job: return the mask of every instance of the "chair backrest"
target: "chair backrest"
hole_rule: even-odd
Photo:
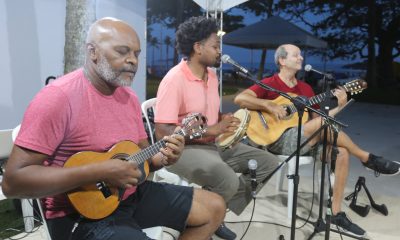
[[[148,133],[150,136],[151,144],[154,144],[155,142],[154,129],[152,125],[154,122],[152,123],[149,117],[148,109],[149,110],[150,108],[155,116],[155,114],[156,98],[152,98],[145,101],[141,104],[141,107],[142,113],[146,121],[147,129],[148,129]]]
[[[12,133],[13,129],[7,129],[3,130],[0,130],[0,159],[7,158],[10,154],[13,146]]]
[[[18,135],[21,125],[19,123],[19,125],[15,127],[12,131],[12,141],[14,142]]]

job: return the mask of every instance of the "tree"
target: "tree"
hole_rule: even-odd
[[[64,58],[64,73],[70,72],[82,66],[83,66],[85,57],[85,43],[87,32],[89,27],[95,20],[95,0],[67,0],[66,5],[65,37]]]
[[[327,56],[331,59],[341,58],[348,59],[352,59],[359,58],[368,60],[367,80],[371,86],[389,87],[396,84],[393,68],[393,60],[400,55],[400,2],[388,0],[355,0],[351,1],[343,0],[310,0],[308,1],[280,1],[278,7],[294,18],[300,20],[309,26],[313,32],[328,42]]]
[[[157,23],[168,28],[173,29],[177,29],[180,23],[192,16],[201,16],[201,9],[197,4],[192,1],[182,0],[166,0],[162,1],[156,0],[149,0],[147,3],[147,16],[148,26],[150,26]],[[174,54],[174,65],[178,63],[178,54],[175,49]],[[159,40],[162,41],[162,39]]]
[[[148,43],[150,47],[151,45],[152,49],[152,68],[154,68],[155,62],[155,49],[159,47],[160,44],[157,38],[155,37],[150,36],[150,40],[148,37]]]
[[[170,36],[167,35],[164,39],[164,43],[166,47],[166,67],[168,70],[169,66],[169,49],[172,45],[173,48],[173,42]]]

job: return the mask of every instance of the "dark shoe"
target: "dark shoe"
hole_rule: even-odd
[[[236,234],[228,228],[226,226],[223,222],[217,230],[216,229],[215,235],[219,237],[220,238],[227,240],[234,240],[236,238]]]
[[[344,212],[340,212],[336,215],[331,217],[331,223],[335,225],[339,228],[339,230],[356,236],[361,237],[365,236],[365,230],[364,230],[360,227],[349,220]]]
[[[379,177],[379,174],[391,175],[395,175],[399,173],[400,173],[399,166],[400,168],[400,163],[398,162],[388,160],[382,157],[371,154],[369,154],[369,157],[367,162],[362,164],[366,167],[370,169],[375,171],[375,175]]]

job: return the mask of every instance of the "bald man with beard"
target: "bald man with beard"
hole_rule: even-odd
[[[63,168],[65,162],[76,153],[84,151],[106,152],[117,143],[126,140],[132,141],[142,149],[149,146],[141,115],[139,100],[130,87],[132,83],[138,67],[138,58],[141,51],[139,38],[134,29],[125,22],[111,18],[105,18],[97,21],[90,27],[86,42],[86,59],[84,67],[65,75],[54,81],[39,92],[31,102],[24,116],[20,131],[7,164],[2,186],[5,196],[13,198],[41,198],[52,239],[105,239],[109,240],[126,239],[149,239],[140,229],[161,225],[181,231],[180,239],[209,239],[224,219],[225,211],[225,203],[220,196],[212,192],[180,186],[156,183],[147,180],[138,185],[138,180],[143,173],[135,162],[115,159],[96,162],[73,167]],[[91,220],[83,217],[76,211],[68,200],[66,193],[81,186],[103,182],[108,186],[125,189],[118,207],[110,216],[97,220]],[[166,147],[150,159],[150,170],[154,171],[168,165],[174,164],[179,158],[184,147],[184,138],[176,133],[165,137]]]

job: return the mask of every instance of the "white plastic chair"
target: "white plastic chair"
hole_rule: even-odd
[[[288,179],[288,186],[287,215],[290,220],[292,216],[293,200],[293,196],[294,188],[293,179]],[[276,182],[276,190],[279,191],[283,189],[283,182],[286,175],[282,174],[282,168],[275,174],[277,175]],[[295,175],[296,156],[295,156],[287,162],[287,175]],[[299,167],[303,165],[309,164],[313,164],[315,160],[313,156],[307,155],[305,156],[300,156],[299,161]],[[319,167],[317,171],[317,183],[316,187],[318,192],[322,183],[320,182],[321,180],[320,176],[321,176],[321,167],[320,160],[316,163]],[[334,173],[324,175],[330,177],[330,182],[333,186],[335,179]],[[280,160],[285,161],[289,156],[285,155],[277,155]],[[327,196],[328,191],[325,191],[325,199]],[[327,182],[326,178],[324,184]]]
[[[162,168],[154,172],[154,175],[153,180],[156,181],[162,181],[177,185],[189,186],[188,182],[179,176],[175,174],[170,172],[164,168]],[[150,136],[151,144],[155,143],[154,131],[155,131],[149,118],[148,114],[148,110],[151,108],[155,116],[155,112],[156,98],[152,98],[145,101],[141,104],[141,107],[142,113],[146,121],[146,125]]]
[[[5,130],[0,130],[0,160],[4,160],[5,161],[7,159],[11,152],[13,144],[11,136],[12,132],[12,129],[3,129]],[[0,187],[0,200],[2,200],[6,199],[6,198],[1,190],[1,184]],[[2,180],[2,175],[0,175],[0,183]]]
[[[13,129],[3,129],[5,130],[0,130],[0,159],[3,159],[8,158],[9,154],[10,155],[13,145],[12,137],[11,139]]]
[[[290,220],[292,216],[293,200],[293,196],[294,188],[293,179],[288,179],[288,190],[287,211],[287,215]],[[279,191],[283,189],[283,185],[284,177],[286,177],[286,175],[281,173],[283,172],[282,171],[283,167],[276,173],[277,178],[276,179],[276,190]],[[296,160],[294,155],[294,157],[288,161],[286,165],[287,169],[287,175],[294,175],[295,173]],[[300,156],[299,161],[299,166],[308,164],[312,164],[314,162],[314,158],[311,156]],[[284,161],[290,156],[283,155],[277,155],[280,160]]]

